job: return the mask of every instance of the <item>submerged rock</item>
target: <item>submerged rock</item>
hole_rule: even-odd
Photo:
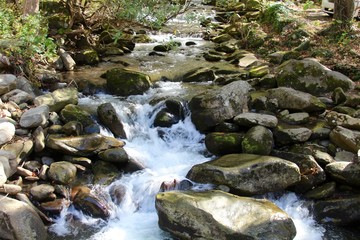
[[[159,225],[161,229],[168,232],[174,237],[180,239],[272,239],[276,240],[281,239],[293,239],[296,234],[296,229],[294,224],[289,216],[274,204],[266,200],[261,200],[237,196],[220,191],[192,192],[188,190],[183,192],[166,192],[157,194],[156,199],[156,207],[159,218]]]
[[[241,195],[254,195],[283,190],[288,187],[300,181],[301,177],[299,168],[296,164],[280,158],[269,156],[264,156],[249,154],[229,154],[214,160],[193,166],[187,175],[187,178],[200,183],[210,183],[218,185],[225,185],[231,188],[231,192]]]

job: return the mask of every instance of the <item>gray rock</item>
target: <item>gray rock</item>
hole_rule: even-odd
[[[312,132],[310,129],[303,127],[291,125],[279,124],[276,128],[274,132],[274,134],[275,142],[280,145],[285,145],[302,142],[305,142],[310,139]]]
[[[156,199],[156,207],[159,218],[159,225],[161,229],[168,232],[177,239],[272,239],[277,240],[284,239],[293,239],[296,234],[296,229],[294,223],[288,215],[274,204],[267,200],[263,200],[236,196],[231,194],[220,191],[190,192],[189,191],[171,191],[157,194]]]
[[[355,85],[353,81],[344,75],[338,72],[332,71],[313,59],[304,59],[302,60],[290,60],[282,64],[277,70],[276,77],[279,87],[289,87],[294,89],[312,94],[318,96],[324,93],[329,93],[340,87],[345,91],[353,89]]]
[[[16,76],[11,74],[0,74],[0,96],[16,88]]]
[[[46,94],[39,96],[34,99],[34,104],[37,106],[44,105],[48,105],[49,107],[49,111],[54,112],[58,112],[62,109],[67,105],[70,104],[75,104],[75,106],[78,102],[78,92],[76,88],[68,87],[70,88],[63,88],[56,90],[51,93]]]
[[[66,154],[77,156],[91,156],[95,155],[104,150],[111,148],[118,147],[124,147],[124,142],[120,140],[111,137],[107,137],[99,134],[88,134],[90,135],[85,135],[70,137],[66,137],[59,135],[49,135],[46,142],[46,146],[52,149],[57,150]]]
[[[32,152],[33,150],[34,145],[32,140],[27,140],[21,139],[14,142],[10,143],[9,143],[3,146],[2,149],[3,150],[10,152],[11,157],[8,157],[11,170],[11,175],[16,172],[16,167],[21,163],[27,159]]]
[[[20,119],[19,123],[21,127],[26,128],[35,128],[41,126],[45,126],[49,117],[49,107],[46,105],[43,105],[30,109],[23,113],[23,114]]]
[[[307,198],[314,199],[320,200],[318,199],[323,199],[328,198],[334,195],[336,191],[336,183],[334,182],[328,182],[311,190],[305,194],[306,199]]]
[[[336,112],[332,111],[326,111],[325,114],[325,119],[328,125],[333,127],[340,126],[349,129],[357,130],[360,131],[360,119],[352,117],[346,114]]]
[[[2,161],[0,161],[0,185],[2,185],[6,183],[7,179],[6,172],[5,174],[5,169],[3,165]],[[0,158],[4,158],[2,157],[0,157]]]
[[[5,102],[12,101],[16,103],[16,104],[27,103],[32,103],[32,102],[34,99],[35,98],[26,92],[19,89],[14,89],[7,93],[2,96],[1,99]]]
[[[62,126],[61,132],[62,132],[68,136],[78,136],[82,134],[83,132],[83,126],[81,122],[77,121],[70,121],[68,122]]]
[[[33,98],[37,97],[36,96],[36,93],[38,89],[31,84],[26,78],[22,76],[18,76],[16,79],[17,87],[17,89],[19,89],[26,92],[27,93]]]
[[[308,122],[310,117],[308,113],[304,112],[297,112],[299,113],[294,113],[288,114],[282,117],[281,120],[287,123],[292,124],[304,124]]]
[[[6,239],[11,239],[18,240],[22,239],[31,240],[47,240],[47,231],[42,221],[36,212],[30,207],[26,204],[20,201],[10,198],[6,197],[2,197],[2,199],[0,202],[0,215],[2,220],[0,223],[0,234],[1,238]]]
[[[298,166],[293,163],[277,157],[255,155],[251,154],[229,154],[214,160],[193,166],[187,175],[187,178],[200,183],[210,183],[218,185],[224,185],[229,186],[232,192],[243,195],[253,195],[282,190],[300,181],[300,171]]]
[[[360,185],[360,173],[359,175],[360,169],[360,165],[356,163],[350,162],[334,162],[329,164],[325,167],[325,169],[326,173],[333,179],[338,182],[340,183],[344,183],[349,185],[359,187]]]
[[[246,112],[248,113],[242,113],[238,115],[234,118],[234,122],[238,125],[241,126],[252,127],[258,125],[264,126],[267,127],[272,128],[276,127],[278,123],[278,119],[275,116],[266,114],[258,113]]]
[[[280,88],[271,89],[267,90],[269,100],[270,99],[275,99],[277,102],[279,108],[283,109],[287,109],[297,111],[301,111],[312,112],[321,111],[325,110],[326,106],[319,99],[312,95],[307,93],[295,90],[291,88],[279,87]]]
[[[209,90],[196,96],[192,98],[189,104],[189,107],[192,113],[191,118],[197,129],[201,131],[205,131],[209,130],[225,120],[230,119],[241,113],[245,109],[247,108],[248,94],[251,88],[251,87],[247,82],[243,81],[236,81],[217,89],[213,90]]]
[[[126,139],[126,134],[124,129],[123,124],[114,107],[111,103],[104,103],[99,106],[97,110],[97,114],[101,122],[107,127],[108,127],[115,137],[119,137],[123,139]]]
[[[6,122],[1,122],[0,125],[0,146],[10,141],[15,135],[15,127],[12,123]]]
[[[42,185],[35,186],[30,189],[30,193],[32,196],[34,200],[38,201],[42,201],[47,199],[54,193],[55,189],[52,185],[46,184],[40,184]]]
[[[0,163],[2,166],[3,173],[6,178],[10,177],[13,173],[13,172],[10,165],[9,158],[5,156],[0,155]]]
[[[329,222],[335,224],[339,225],[346,226],[353,224],[357,224],[360,218],[360,208],[358,207],[360,204],[360,197],[355,196],[353,197],[343,197],[336,199],[334,199],[319,201],[314,204],[314,212],[316,217],[318,221],[329,223]]]
[[[319,164],[324,166],[335,161],[335,160],[329,153],[318,150],[314,149],[316,150],[313,150],[312,154],[315,159]]]
[[[51,164],[47,174],[48,174],[49,179],[58,183],[66,185],[74,181],[76,176],[77,170],[76,166],[73,164],[68,162],[62,161],[58,161],[60,162],[55,162]]]
[[[65,68],[67,71],[71,71],[74,70],[75,66],[76,66],[76,62],[74,60],[70,55],[71,54],[67,53],[64,49],[60,49],[59,48],[58,53],[61,58]]]
[[[45,136],[43,128],[40,125],[33,133],[34,144],[34,148],[35,152],[41,152],[45,147]]]
[[[273,134],[269,129],[263,126],[254,126],[246,133],[242,142],[242,152],[245,153],[263,155],[269,155],[274,145]]]
[[[352,130],[339,126],[335,128],[330,132],[330,141],[336,145],[337,146],[345,150],[355,153],[360,149],[360,131],[358,131]]]

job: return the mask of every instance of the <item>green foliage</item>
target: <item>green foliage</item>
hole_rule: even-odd
[[[184,5],[181,1],[176,1],[172,2],[168,0],[139,0],[135,1],[121,0],[106,0],[107,6],[111,6],[114,10],[114,14],[117,19],[121,20],[134,21],[152,28],[160,28],[167,21],[171,18],[175,16],[183,9]]]
[[[303,10],[313,9],[315,6],[315,5],[314,1],[307,0],[304,4],[303,6]]]
[[[291,9],[290,9],[282,3],[271,3],[265,7],[261,15],[261,19],[264,23],[269,24],[272,26],[275,31],[280,32],[282,31],[284,27],[295,21],[295,19],[291,18]]]

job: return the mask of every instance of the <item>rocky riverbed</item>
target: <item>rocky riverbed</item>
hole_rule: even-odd
[[[161,229],[180,239],[231,239],[235,238],[254,239],[293,239],[296,235],[296,227],[290,216],[270,200],[258,199],[270,193],[282,194],[286,191],[294,192],[313,205],[311,210],[317,221],[332,226],[349,227],[356,232],[360,216],[358,209],[360,178],[359,152],[360,146],[360,113],[358,107],[360,99],[358,85],[345,75],[327,68],[315,59],[299,59],[296,52],[271,54],[268,59],[261,59],[253,53],[243,50],[236,32],[232,27],[220,24],[215,33],[205,36],[212,42],[211,47],[202,48],[195,58],[207,63],[184,69],[175,75],[154,79],[154,74],[142,71],[141,64],[132,64],[130,55],[123,55],[124,50],[131,54],[141,34],[136,34],[118,49],[123,51],[110,54],[103,49],[95,51],[97,61],[108,62],[100,73],[104,76],[93,81],[77,77],[73,81],[57,82],[58,73],[42,71],[38,77],[49,86],[50,91],[40,91],[22,76],[0,73],[0,193],[0,211],[4,220],[1,224],[0,235],[7,239],[47,239],[47,229],[66,207],[71,206],[94,218],[107,222],[112,216],[113,206],[122,204],[129,189],[120,184],[113,184],[117,179],[127,179],[128,174],[146,172],[147,165],[126,150],[127,135],[127,123],[115,104],[107,101],[96,104],[95,110],[78,103],[84,94],[90,97],[99,92],[110,94],[119,99],[130,99],[136,95],[145,95],[167,82],[178,82],[196,90],[180,97],[155,96],[149,104],[158,107],[152,113],[152,127],[162,139],[167,139],[166,130],[186,121],[189,110],[192,124],[205,138],[194,139],[206,146],[205,158],[189,168],[184,179],[158,182],[156,187],[160,192],[151,199],[155,204]],[[93,56],[84,51],[72,55],[60,50],[58,63],[70,72],[81,64],[94,64],[86,57]],[[173,48],[161,43],[147,53],[159,59],[179,48],[196,47],[196,43],[187,40],[187,44]],[[256,13],[256,7],[249,5],[241,14]],[[111,187],[106,195],[98,188]],[[199,192],[198,184],[210,186]],[[352,239],[350,235],[344,235],[342,239]],[[104,134],[105,127],[112,134]]]

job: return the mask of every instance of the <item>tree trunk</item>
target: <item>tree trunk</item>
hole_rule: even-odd
[[[39,12],[39,4],[40,0],[25,0],[24,2],[23,9],[23,13],[24,15],[33,14]]]
[[[351,28],[351,21],[353,20],[354,6],[354,0],[335,0],[334,3],[334,18],[340,26],[338,26],[344,30],[350,30]]]

